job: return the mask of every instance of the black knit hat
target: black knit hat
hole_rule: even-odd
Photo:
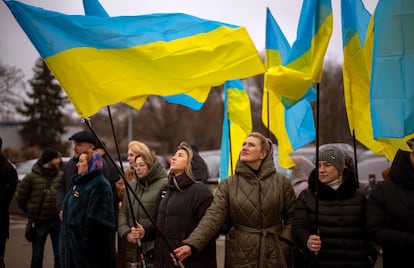
[[[59,157],[59,152],[51,148],[48,148],[44,150],[39,160],[39,162],[41,165],[45,164],[58,157]]]
[[[341,175],[343,174],[345,163],[345,156],[343,152],[338,148],[336,146],[330,145],[326,145],[328,146],[325,146],[319,150],[319,161],[325,161],[335,166]]]

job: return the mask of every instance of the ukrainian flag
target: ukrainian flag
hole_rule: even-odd
[[[409,0],[383,0],[378,3],[375,14],[374,23],[374,38],[373,55],[370,98],[373,130],[375,139],[387,139],[392,142],[402,141],[403,145],[408,140],[414,137],[414,81],[413,77],[414,69],[414,2]]]
[[[295,165],[290,157],[290,153],[311,142],[315,139],[315,127],[312,108],[310,102],[316,101],[316,92],[312,87],[308,89],[307,93],[298,101],[285,107],[282,96],[275,95],[276,88],[267,88],[272,85],[266,82],[272,74],[268,73],[270,69],[276,66],[283,66],[286,62],[291,52],[291,48],[287,40],[269,9],[267,9],[266,32],[266,66],[268,71],[265,74],[265,82],[262,106],[262,120],[265,126],[274,134],[278,141],[279,163],[280,167],[289,168]]]
[[[283,99],[283,103],[287,106],[291,105],[303,97],[314,82],[320,82],[322,75],[322,70],[323,62],[326,51],[332,32],[333,25],[331,0],[304,0],[300,16],[298,27],[297,38],[290,50],[288,57],[283,65],[274,65],[269,68],[266,73],[265,87],[273,91],[276,96]]]
[[[344,91],[346,108],[350,131],[355,135],[355,139],[360,142],[375,153],[384,155],[388,159],[392,161],[398,149],[399,148],[389,144],[378,141],[374,139],[371,119],[369,94],[372,56],[372,49],[373,41],[372,37],[373,31],[372,16],[365,8],[361,0],[344,0],[341,2],[342,18],[342,25],[343,47],[344,58],[343,69]]]
[[[42,9],[14,1],[5,1],[7,5],[22,28],[58,80],[70,99],[79,115],[83,117],[91,116],[102,107],[121,102],[133,106],[142,102],[142,96],[152,95],[169,96],[189,92],[197,88],[207,88],[223,84],[226,80],[250,77],[264,72],[264,67],[259,54],[245,28],[219,22],[206,20],[184,14],[154,14],[139,16],[106,17],[96,16],[68,15]]]
[[[241,80],[226,81],[224,85],[224,115],[222,131],[220,167],[220,181],[235,173],[234,172],[242,146],[242,144],[245,139],[252,131],[252,119],[250,101],[247,93],[243,85]]]
[[[194,110],[200,110],[205,102],[208,96],[210,91],[209,87],[205,88],[198,88],[191,91],[187,93],[170,96],[162,97],[165,101],[170,103],[179,104],[187,107]],[[91,16],[110,17],[106,11],[103,7],[98,0],[83,0],[84,11],[86,16]],[[146,99],[145,95],[135,100],[134,108],[140,109]]]

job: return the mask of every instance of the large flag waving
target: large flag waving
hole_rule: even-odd
[[[204,88],[198,88],[186,93],[170,96],[161,97],[165,100],[170,103],[179,104],[190,108],[194,110],[200,110],[205,102],[208,96],[210,91],[210,87],[206,87]],[[83,0],[84,11],[86,16],[91,16],[110,17],[106,11],[103,7],[98,0]],[[140,96],[142,97],[135,98],[133,102],[134,104],[133,108],[140,109],[146,100],[146,96]]]
[[[262,109],[262,120],[265,126],[274,134],[278,141],[279,163],[280,167],[289,168],[295,165],[288,154],[311,142],[315,139],[315,127],[312,108],[309,102],[316,101],[316,92],[311,86],[306,94],[298,101],[292,105],[285,106],[282,102],[281,98],[274,93],[278,89],[268,88],[271,84],[265,83],[263,96]],[[266,30],[266,67],[268,70],[265,74],[265,81],[268,79],[269,69],[286,64],[291,49],[287,40],[269,9],[267,9]]]
[[[259,54],[245,28],[228,24],[207,20],[184,14],[154,14],[138,16],[104,17],[96,16],[68,15],[42,9],[14,1],[5,1],[15,18],[63,87],[79,115],[83,117],[91,116],[102,107],[123,101],[134,107],[134,101],[142,96],[153,95],[167,96],[188,92],[194,89],[219,85],[228,80],[249,77],[264,72],[264,67]]]
[[[383,0],[378,3],[375,14],[374,42],[370,98],[371,98],[371,108],[373,131],[375,139],[403,140],[405,141],[414,137],[414,80],[413,76],[414,70],[414,2],[410,0]]]
[[[342,30],[344,58],[343,68],[344,90],[346,108],[350,131],[355,135],[355,139],[374,152],[386,156],[389,161],[393,159],[398,148],[382,142],[374,140],[371,117],[369,94],[372,56],[372,26],[371,15],[365,8],[361,0],[341,0],[342,20]]]
[[[240,80],[232,80],[226,82],[224,85],[224,115],[222,133],[220,167],[220,180],[222,180],[234,173],[236,165],[242,145],[243,141],[252,130],[252,117],[249,97]]]
[[[297,38],[292,47],[284,65],[271,66],[266,73],[265,85],[268,89],[273,91],[276,96],[283,99],[283,103],[286,105],[296,102],[304,96],[313,83],[320,82],[322,75],[322,70],[323,62],[326,51],[332,32],[333,25],[331,0],[304,0],[303,3],[298,26]]]

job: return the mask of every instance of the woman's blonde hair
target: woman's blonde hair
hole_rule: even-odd
[[[144,143],[134,140],[130,142],[129,141],[128,148],[129,149],[136,155],[141,152],[149,153],[151,152],[149,148]]]
[[[191,179],[193,179],[192,166],[193,151],[192,150],[190,146],[185,142],[181,142],[177,148],[177,152],[179,150],[183,150],[187,152],[188,158],[188,160],[184,171],[187,176]]]
[[[258,132],[253,132],[249,134],[248,137],[254,137],[258,139],[259,139],[260,143],[261,149],[262,152],[266,152],[266,156],[271,151],[272,141],[268,138],[265,137],[265,136]]]

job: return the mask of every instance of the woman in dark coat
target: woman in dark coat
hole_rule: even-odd
[[[407,267],[412,266],[414,249],[414,152],[400,151],[397,152],[392,164],[389,174],[389,179],[376,184],[372,190],[369,197],[367,207],[367,222],[368,234],[371,239],[382,248],[383,254],[383,268],[398,267]]]
[[[295,267],[319,267],[323,268],[348,267],[368,268],[374,265],[376,258],[375,248],[370,245],[366,239],[365,220],[366,199],[364,194],[359,189],[352,166],[345,167],[345,154],[338,148],[330,145],[319,150],[319,162],[318,175],[316,168],[311,174],[309,180],[309,187],[301,193],[296,201],[293,224],[293,235],[299,248],[306,257],[304,263],[295,263]],[[315,195],[316,181],[317,183],[319,199],[318,204],[318,222],[316,222],[316,202]]]
[[[170,245],[168,246],[152,225],[145,226],[145,230],[140,224],[137,228],[131,228],[131,233],[146,241],[155,239],[154,262],[154,268],[175,267],[171,257],[171,253],[173,249],[181,245],[183,240],[191,233],[205,213],[213,198],[211,191],[206,184],[196,177],[193,177],[193,171],[196,167],[192,161],[193,153],[189,145],[182,141],[171,160],[167,186],[161,189],[156,205],[155,214],[155,221],[158,229],[165,237],[168,241]],[[184,261],[183,264],[186,268],[216,268],[216,250],[215,239],[218,237],[214,237],[208,244],[205,249]]]
[[[77,164],[78,172],[73,178],[73,187],[66,195],[62,206],[63,212],[63,218],[61,227],[60,246],[61,268],[80,268],[91,267],[102,268],[104,267],[113,268],[114,258],[112,248],[114,236],[113,233],[115,229],[115,219],[112,194],[112,189],[110,184],[103,175],[103,163],[101,158],[98,153],[88,150],[81,153]]]

